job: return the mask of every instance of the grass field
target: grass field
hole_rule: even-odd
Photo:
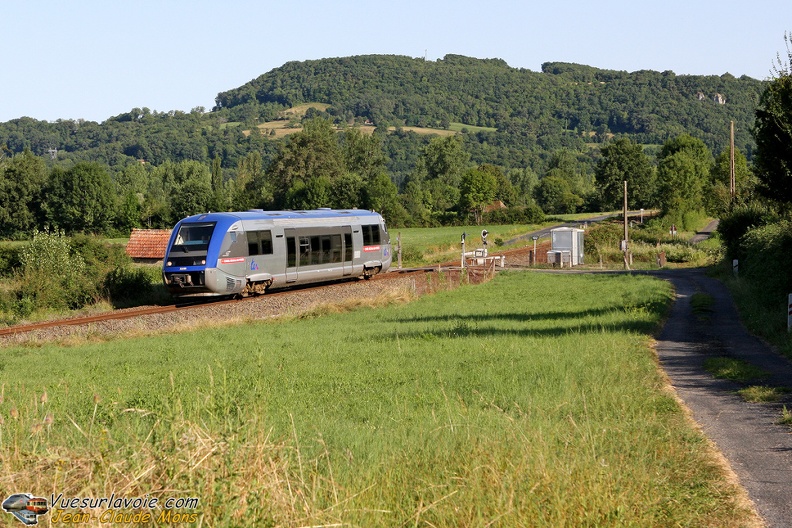
[[[657,369],[650,336],[665,315],[671,287],[644,276],[554,276],[526,273],[501,273],[493,281],[377,308],[359,308],[339,314],[327,309],[287,320],[161,336],[63,346],[51,345],[3,349],[0,364],[3,375],[0,410],[0,492],[63,493],[67,496],[186,496],[199,498],[197,525],[210,526],[745,526],[754,522],[699,433],[689,423]]]
[[[497,242],[511,239],[556,223],[557,222],[546,222],[541,224],[529,225],[503,225],[459,226],[428,228],[396,228],[390,229],[391,244],[395,255],[397,244],[397,237],[401,235],[403,258],[403,266],[407,267],[459,260],[461,256],[461,234],[466,233],[466,251],[471,251],[482,246],[481,233],[485,228],[488,232],[488,249],[494,252],[504,248],[499,247]],[[521,245],[528,245],[529,241],[524,241]]]

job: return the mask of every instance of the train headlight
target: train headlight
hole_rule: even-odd
[[[169,267],[172,266],[172,262],[171,261],[167,261],[166,265]]]
[[[206,264],[206,260],[203,260],[202,259],[201,264],[204,265]]]

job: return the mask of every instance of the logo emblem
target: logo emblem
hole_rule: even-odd
[[[46,499],[34,496],[28,493],[18,493],[10,496],[3,501],[2,506],[3,510],[15,516],[21,522],[26,525],[34,525],[38,524],[38,516],[47,513],[49,510]]]

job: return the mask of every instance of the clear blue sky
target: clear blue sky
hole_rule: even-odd
[[[200,105],[210,111],[217,93],[239,86],[285,62],[365,54],[393,54],[437,60],[447,54],[504,59],[510,66],[539,71],[543,62],[564,61],[617,70],[671,70],[679,74],[729,74],[764,79],[769,77],[777,53],[785,54],[784,31],[792,31],[792,0],[736,1],[667,0],[661,3],[631,0],[593,1],[467,0],[326,0],[276,1],[258,0],[56,0],[20,0],[5,2],[0,13],[0,123],[23,116],[49,121],[80,118],[99,122],[139,106],[158,111],[189,110]]]

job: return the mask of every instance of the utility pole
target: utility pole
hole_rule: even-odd
[[[623,238],[624,266],[625,270],[630,270],[628,259],[628,220],[627,197],[627,182],[625,179],[624,184],[623,213],[624,225],[624,240]]]
[[[735,162],[734,129],[734,121],[731,121],[730,132],[730,194],[732,202],[736,196],[736,177]]]

